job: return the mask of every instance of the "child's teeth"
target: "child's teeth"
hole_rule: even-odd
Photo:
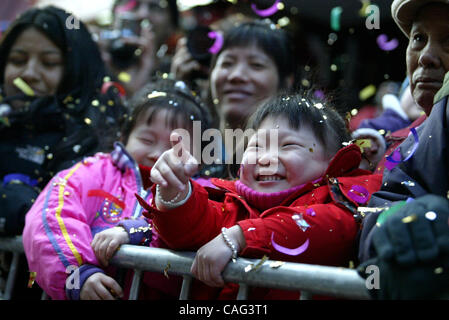
[[[260,179],[262,181],[274,181],[281,180],[281,178],[277,176],[261,176]]]

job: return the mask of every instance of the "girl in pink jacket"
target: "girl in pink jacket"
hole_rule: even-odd
[[[116,271],[97,260],[91,244],[98,232],[115,227],[120,226],[130,243],[149,242],[158,235],[153,234],[150,221],[142,216],[142,208],[136,200],[135,193],[148,201],[153,195],[150,191],[151,183],[149,177],[151,168],[162,153],[171,148],[169,136],[174,128],[183,128],[192,133],[194,121],[201,121],[201,129],[206,130],[211,122],[209,114],[198,99],[192,95],[184,83],[167,80],[160,80],[146,86],[133,99],[130,104],[133,108],[132,115],[126,119],[122,129],[120,142],[116,142],[114,150],[109,153],[98,153],[55,175],[39,196],[26,216],[25,227],[23,233],[23,242],[30,272],[35,273],[35,280],[44,291],[53,299],[110,299],[123,296],[123,290],[114,277]],[[200,183],[207,184],[207,180],[199,179]]]

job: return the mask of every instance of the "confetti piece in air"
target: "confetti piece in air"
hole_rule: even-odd
[[[33,89],[23,80],[19,77],[15,79],[14,80],[13,82],[16,87],[17,87],[25,94],[28,96],[34,96],[35,94]]]
[[[370,0],[361,0],[362,4],[362,6],[360,10],[359,11],[359,16],[364,17],[368,16],[367,15],[366,10],[369,5],[370,7]]]
[[[296,248],[292,249],[284,247],[278,244],[274,241],[274,231],[271,236],[271,243],[272,241],[273,248],[282,253],[289,255],[295,256],[301,254],[305,251],[306,251],[309,245],[309,239],[308,239],[300,246]]]
[[[267,259],[268,261],[268,256],[264,255],[254,266],[254,264],[250,264],[245,267],[244,270],[246,272],[255,271],[261,267],[265,262]]]
[[[309,208],[307,209],[306,210],[306,214],[310,216],[316,216],[316,214],[313,208]]]
[[[270,268],[276,269],[280,267],[284,264],[286,263],[282,261],[273,261],[275,262],[271,262],[269,266],[270,266]]]
[[[258,9],[257,5],[254,3],[251,4],[251,7],[254,12],[258,15],[262,17],[267,17],[272,15],[276,13],[279,9],[280,0],[276,0],[272,6],[268,8],[264,9]]]
[[[368,200],[370,195],[367,189],[362,186],[358,185],[353,185],[349,191],[348,194],[349,197],[356,202],[362,204],[366,203]]]
[[[223,45],[224,39],[223,41],[223,36],[221,33],[214,31],[212,31],[208,33],[208,37],[211,39],[215,39],[214,44],[210,47],[208,51],[212,54],[216,54],[219,52]]]
[[[165,269],[163,271],[164,276],[168,279],[169,279],[169,276],[168,271],[171,267],[171,266],[170,262],[168,262]]]
[[[385,51],[391,51],[397,48],[399,44],[398,40],[395,38],[389,41],[387,35],[383,34],[382,34],[377,37],[377,43],[380,48],[381,49]]]
[[[116,7],[115,12],[116,13],[121,13],[125,12],[130,11],[136,7],[137,3],[137,1],[135,0],[131,0],[126,3],[122,5]]]
[[[400,220],[404,223],[410,223],[414,221],[418,218],[416,214],[412,214],[410,215],[405,217]]]
[[[35,281],[36,276],[36,272],[30,272],[29,279],[27,287],[30,288],[32,287]]]
[[[126,94],[125,89],[119,83],[111,81],[107,82],[106,82],[102,85],[101,92],[102,94],[106,94],[106,93],[110,87],[116,87],[121,97],[125,96]]]
[[[317,90],[314,92],[314,96],[320,99],[324,99],[325,97],[325,95],[323,91],[321,90]]]
[[[292,218],[296,223],[301,230],[305,232],[310,226],[307,222],[303,217],[302,213],[293,215]]]
[[[409,181],[402,181],[401,184],[404,185],[411,187],[416,185],[415,184],[413,181],[407,180]]]
[[[331,11],[331,19],[330,23],[332,30],[336,31],[340,31],[340,20],[341,14],[343,10],[340,6],[336,6],[338,7],[334,7]]]
[[[158,91],[153,91],[152,93],[148,94],[147,98],[150,99],[156,98],[158,97],[162,97],[167,95],[167,93]]]
[[[121,72],[118,74],[118,78],[121,82],[128,83],[131,81],[131,77],[129,73],[125,72]]]
[[[359,139],[355,141],[355,144],[360,147],[362,154],[365,148],[370,148],[371,146],[371,139]]]
[[[363,101],[367,100],[368,99],[373,96],[376,92],[376,87],[372,84],[371,84],[362,89],[359,93],[359,99]]]
[[[399,164],[399,163],[408,161],[414,154],[416,151],[419,145],[419,138],[415,128],[411,128],[410,130],[413,135],[415,142],[413,147],[408,156],[403,160],[401,160],[401,155],[399,149],[399,147],[394,151],[392,155],[386,157],[385,167],[391,170]]]
[[[401,159],[401,155],[399,149],[395,149],[393,153],[388,157],[387,156],[387,161],[385,162],[385,166],[388,170],[392,170],[393,168],[397,166]]]
[[[429,221],[433,221],[437,218],[437,214],[435,212],[431,211],[427,212],[425,215],[426,219],[431,220]]]

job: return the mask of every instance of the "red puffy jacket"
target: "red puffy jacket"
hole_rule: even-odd
[[[283,201],[280,205],[261,212],[251,206],[236,192],[235,182],[214,178],[212,182],[221,189],[207,189],[192,181],[192,195],[185,204],[168,212],[159,212],[154,204],[140,203],[149,211],[143,214],[151,218],[160,237],[173,249],[195,251],[218,235],[223,227],[230,227],[239,224],[243,231],[247,246],[239,254],[249,258],[262,258],[265,254],[272,260],[277,260],[322,265],[347,267],[350,260],[354,260],[356,255],[356,245],[355,241],[359,227],[360,218],[357,213],[357,206],[367,203],[372,193],[380,189],[382,176],[358,168],[361,158],[359,146],[351,145],[340,150],[332,160],[321,183],[309,183]],[[223,289],[211,288],[197,281],[191,291],[191,299],[235,299],[237,292],[237,284],[227,284]],[[297,299],[300,292],[294,292],[270,289],[255,289],[248,298],[263,299]],[[309,244],[306,251],[296,256],[287,255],[274,249],[271,240],[272,233],[277,244],[289,248],[297,248],[308,240]],[[309,226],[304,232],[291,216],[300,214]]]

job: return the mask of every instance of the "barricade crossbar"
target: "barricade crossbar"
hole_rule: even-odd
[[[223,273],[224,282],[238,283],[240,288],[237,299],[242,300],[246,299],[249,287],[273,288],[296,291],[301,291],[301,299],[306,299],[315,294],[350,299],[370,299],[364,280],[354,269],[267,260],[263,262],[259,259],[250,259],[239,257],[235,263],[230,262],[226,267]],[[190,285],[193,277],[190,270],[196,252],[182,252],[158,248],[154,248],[131,245],[122,245],[111,260],[110,264],[120,268],[133,269],[134,273],[130,294],[130,300],[137,299],[141,280],[144,271],[148,271],[179,275],[184,277],[179,299],[184,300],[189,298]],[[23,253],[22,238],[18,237],[0,239],[0,251],[10,251],[14,253]],[[2,298],[8,298],[6,291]]]

